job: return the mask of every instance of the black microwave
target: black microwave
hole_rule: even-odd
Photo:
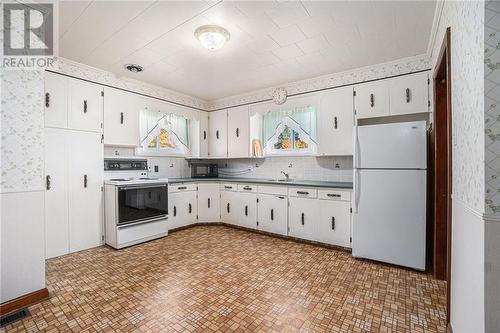
[[[217,164],[203,163],[195,164],[191,165],[191,174],[192,178],[217,178],[218,176],[218,168]]]

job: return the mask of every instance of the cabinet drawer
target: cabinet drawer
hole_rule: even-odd
[[[238,191],[240,192],[244,192],[253,193],[257,192],[257,187],[256,185],[246,184],[238,184]]]
[[[220,184],[220,190],[231,191],[237,191],[238,189],[238,185],[234,183],[224,183]]]
[[[289,196],[296,197],[312,198],[316,198],[317,196],[317,189],[311,188],[291,187],[290,187],[288,191]]]
[[[350,201],[351,199],[351,194],[349,191],[333,190],[326,189],[324,190],[319,190],[318,193],[318,198],[321,199],[329,200],[344,201]]]
[[[275,186],[263,185],[259,185],[258,188],[258,192],[264,194],[271,194],[278,195],[287,196],[288,190],[287,192],[287,187],[281,186]]]
[[[197,184],[195,183],[180,183],[178,184],[169,184],[169,192],[175,193],[176,192],[196,191],[197,189]]]

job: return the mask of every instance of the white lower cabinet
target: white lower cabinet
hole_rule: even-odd
[[[233,224],[238,224],[238,220],[240,217],[238,213],[240,211],[238,205],[239,204],[238,200],[237,184],[223,184],[221,188],[220,197],[220,209],[221,221],[226,223]],[[226,190],[225,187],[229,187]]]
[[[286,196],[269,194],[258,194],[257,221],[257,227],[259,230],[282,235],[287,235],[287,211],[288,205]]]
[[[350,202],[341,201],[319,200],[319,219],[314,226],[315,227],[313,233],[314,237],[312,240],[324,243],[336,245],[344,247],[351,247],[350,236],[351,232],[350,227],[351,225]]]
[[[236,213],[237,217],[236,224],[243,227],[255,229],[257,227],[256,223],[257,223],[257,193],[246,193],[238,192],[237,195],[238,202],[237,206],[238,212]]]
[[[288,224],[289,230],[288,235],[293,237],[310,240],[316,240],[315,232],[318,228],[320,205],[319,200],[307,198],[289,197],[289,215]]]
[[[169,230],[186,226],[193,224],[197,222],[197,196],[196,187],[192,190],[188,190],[188,187],[177,184],[169,186],[168,228]],[[181,188],[178,192],[172,189],[175,187],[176,189]]]
[[[220,218],[220,202],[219,185],[218,181],[213,183],[198,183],[198,222],[219,222]]]
[[[46,182],[45,201],[45,220],[46,258],[53,257],[97,246],[102,243],[103,227],[102,185],[103,181],[103,147],[100,133],[45,128],[45,177]]]

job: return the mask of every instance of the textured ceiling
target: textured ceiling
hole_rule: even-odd
[[[177,2],[157,1],[95,1],[91,2],[61,1],[60,5],[59,46],[61,56],[79,62],[207,100],[212,100],[297,80],[384,62],[425,53],[430,36],[435,5],[435,1],[369,2],[287,2],[265,1],[248,2],[196,1]],[[203,24],[219,24],[230,31],[231,39],[222,50],[212,51],[204,49],[193,36],[194,30]],[[138,63],[146,68],[142,73],[132,74],[123,69],[124,63]]]

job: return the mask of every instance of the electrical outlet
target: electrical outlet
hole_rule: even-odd
[[[338,168],[336,169],[340,168],[340,164],[338,163],[336,163],[335,166],[335,168]]]
[[[156,165],[154,167],[154,172],[159,172],[159,167],[160,166]]]

